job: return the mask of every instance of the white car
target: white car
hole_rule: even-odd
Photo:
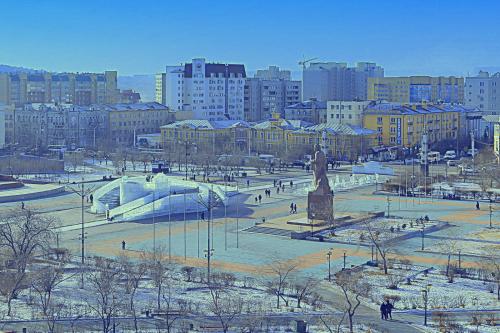
[[[447,160],[451,160],[456,159],[456,154],[454,150],[448,150],[450,151],[446,151],[443,157],[443,159]]]

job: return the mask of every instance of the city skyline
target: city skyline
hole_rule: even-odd
[[[44,1],[4,2],[5,11],[2,19],[6,29],[0,30],[0,39],[4,41],[0,47],[0,63],[56,72],[97,72],[112,68],[122,75],[153,74],[164,70],[167,64],[188,62],[192,58],[203,57],[210,61],[245,64],[250,72],[273,65],[300,73],[298,62],[304,58],[316,58],[320,61],[334,61],[352,64],[362,61],[376,62],[385,68],[387,76],[408,75],[447,75],[464,76],[475,73],[480,68],[498,68],[495,60],[500,52],[500,47],[494,42],[499,29],[494,23],[495,9],[500,5],[489,0],[472,6],[465,2],[447,1],[424,1],[419,8],[394,1],[379,3],[361,0],[356,3],[330,2],[315,0],[306,6],[286,5],[280,1],[265,3],[258,1],[231,3],[227,1],[219,1],[208,5],[195,1],[171,2],[145,1],[139,6],[129,1],[116,2],[80,1],[65,3],[58,1]],[[306,27],[299,22],[312,15]],[[463,25],[470,22],[468,28],[463,30]],[[472,21],[475,16],[482,19]]]

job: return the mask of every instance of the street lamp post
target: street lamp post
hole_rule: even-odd
[[[492,225],[492,201],[490,198],[489,207],[489,227],[490,229],[493,228]]]
[[[425,230],[425,225],[422,226],[421,237],[421,249],[422,251],[424,250],[424,246]]]
[[[427,326],[427,317],[428,299],[428,293],[429,295],[431,285],[429,284],[425,287],[427,288],[422,289],[422,294],[424,302],[424,326]]]
[[[328,281],[331,281],[331,257],[333,253],[333,248],[329,248],[331,249],[327,252],[326,256],[327,254],[328,262]]]
[[[344,251],[343,256],[343,270],[347,269],[346,268],[346,251]]]

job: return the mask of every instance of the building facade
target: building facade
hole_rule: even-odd
[[[206,63],[204,58],[193,59],[191,63],[179,66],[167,66],[164,81],[161,89],[165,97],[165,105],[175,112],[192,112],[194,119],[204,119],[212,121],[225,120],[244,120],[244,89],[246,74],[244,65],[234,64]],[[157,74],[157,85],[160,80]],[[157,87],[157,92],[161,91]]]
[[[363,123],[363,115],[364,111],[370,103],[369,101],[326,101],[326,118],[328,122],[343,124],[362,127]]]
[[[79,106],[67,104],[28,104],[17,108],[11,107],[5,110],[6,132],[6,141],[10,144],[17,144],[21,146],[41,147],[58,146],[94,148],[98,149],[102,147],[133,146],[137,134],[158,133],[160,126],[174,121],[174,114],[168,110],[165,106],[158,103],[151,103],[104,104],[88,106]]]
[[[414,148],[420,146],[422,135],[427,132],[428,138],[428,142],[432,147],[441,144],[449,143],[450,146],[455,147],[459,134],[462,109],[448,104],[417,104],[407,105],[389,102],[370,104],[365,111],[363,118],[363,127],[373,130],[377,133],[377,142],[379,146],[396,146],[410,148]]]
[[[6,141],[6,128],[5,119],[6,117],[4,109],[4,105],[0,103],[0,149],[4,148]]]
[[[244,110],[245,120],[250,121],[259,121],[270,118],[273,114],[278,113],[283,117],[286,107],[297,103],[301,101],[301,85],[300,81],[291,80],[290,71],[284,71],[275,66],[271,66],[266,70],[258,70],[254,78],[247,78],[245,83],[244,98]]]
[[[464,103],[464,79],[455,77],[408,76],[410,77],[390,77],[368,78],[368,82],[367,91],[369,100],[384,100],[389,102],[404,103],[418,103],[427,102],[438,103],[442,102],[447,103]]]
[[[331,100],[342,100],[346,101],[361,100],[367,100],[367,90],[368,78],[376,78],[384,76],[384,69],[374,63],[364,62],[357,63],[356,67],[349,67],[347,63],[325,62],[319,62],[317,63],[311,63],[310,66],[303,70],[303,98],[307,100],[313,98],[324,101]]]
[[[0,73],[0,102],[20,106],[31,103],[63,103],[79,105],[85,105],[109,103],[117,103],[119,99],[119,91],[117,88],[117,71],[107,71],[103,73]]]
[[[478,75],[473,77],[467,77],[465,83],[465,105],[468,107],[477,108],[485,115],[500,115],[500,73],[496,73],[491,75],[488,72],[480,71]]]
[[[323,101],[318,101],[313,99],[306,101],[297,103],[289,106],[285,108],[285,113],[284,118],[288,120],[299,120],[307,122],[314,124],[323,123],[327,121],[327,103]]]
[[[158,103],[165,105],[166,103],[166,80],[166,73],[157,73],[155,76],[155,101]]]
[[[328,154],[336,159],[349,160],[354,160],[361,156],[365,155],[369,148],[375,144],[375,132],[346,125],[328,123],[315,125],[299,120],[288,120],[277,117],[251,125],[247,122],[231,121],[225,121],[187,120],[178,122],[161,127],[162,146],[166,150],[176,151],[183,148],[186,143],[197,148],[198,153],[208,153],[212,158],[218,154],[232,154],[248,156],[262,154],[271,154],[289,161],[295,160],[313,152],[315,144],[323,143],[323,136],[326,140]]]

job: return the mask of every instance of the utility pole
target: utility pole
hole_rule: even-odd
[[[475,171],[475,145],[474,134],[473,130],[470,131],[471,143],[472,156],[473,174]]]
[[[490,198],[489,205],[489,227],[490,229],[493,228],[492,223],[492,211],[493,213],[492,206],[492,201]]]
[[[346,268],[346,253],[344,250],[343,257],[343,270],[347,269]]]
[[[387,216],[389,219],[390,215],[390,199],[388,195],[387,197]]]
[[[85,264],[85,231],[84,222],[85,224],[84,217],[84,201],[87,195],[88,195],[93,191],[93,187],[85,188],[84,178],[82,176],[81,184],[78,185],[78,189],[76,189],[69,187],[71,191],[81,197],[81,236],[80,234],[81,242],[81,263],[82,267],[81,282],[81,288],[84,289],[84,279],[83,268]]]

